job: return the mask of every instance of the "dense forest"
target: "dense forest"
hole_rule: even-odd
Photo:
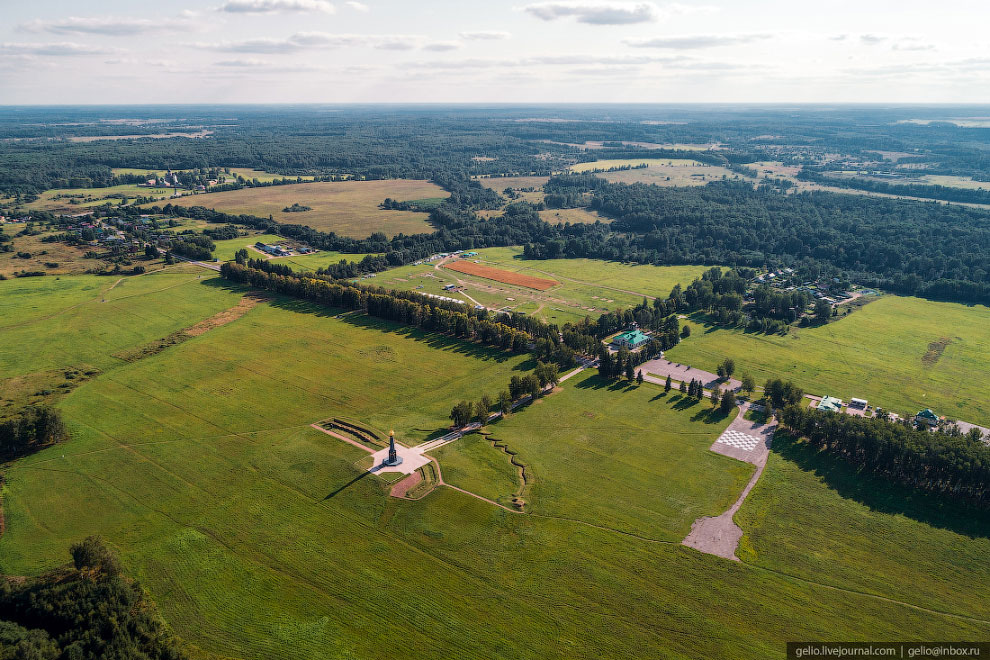
[[[547,194],[574,195],[574,190],[592,193],[591,208],[616,221],[610,224],[571,225],[561,230],[562,237],[535,242],[526,249],[531,258],[589,257],[659,264],[697,263],[760,266],[768,264],[791,265],[809,271],[840,271],[861,283],[884,287],[901,293],[968,302],[990,303],[990,214],[978,209],[905,200],[867,198],[826,192],[784,194],[773,188],[723,180],[698,187],[672,188],[639,184],[612,184],[586,176],[562,176],[551,179],[546,186]]]

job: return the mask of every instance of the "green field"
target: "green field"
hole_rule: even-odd
[[[663,388],[647,384],[637,387],[608,384],[593,371],[582,373],[565,383],[563,391],[491,427],[494,437],[516,451],[533,475],[530,495],[533,513],[576,519],[653,538],[680,542],[699,516],[716,515],[728,509],[751,476],[753,466],[706,450],[732,419],[716,415],[710,417],[707,402],[688,402],[678,394],[663,395]]]
[[[986,511],[971,510],[958,503],[939,501],[862,474],[784,435],[778,434],[765,472],[735,519],[745,531],[738,555],[747,562],[793,575],[822,579],[838,587],[909,600],[935,610],[987,618],[990,611],[984,586],[990,582],[990,518]]]
[[[100,188],[55,189],[43,192],[36,201],[24,204],[24,209],[38,211],[55,211],[67,214],[83,213],[95,206],[101,206],[106,204],[119,205],[120,199],[107,197],[113,194],[125,194],[132,202],[135,197],[153,197],[157,199],[165,199],[175,194],[175,190],[171,188],[155,188],[141,187],[136,184],[124,184],[120,185]],[[69,203],[73,197],[77,203]]]
[[[195,658],[548,658],[783,658],[784,641],[796,639],[985,639],[990,631],[986,602],[952,590],[984,581],[985,540],[948,536],[928,525],[895,523],[902,555],[911,544],[924,548],[925,568],[953,566],[952,576],[936,571],[914,589],[902,562],[876,559],[884,547],[869,544],[834,567],[761,549],[776,538],[795,545],[794,532],[756,519],[744,564],[697,553],[678,544],[696,516],[718,512],[737,496],[753,467],[706,451],[728,419],[709,418],[705,402],[688,406],[654,386],[608,385],[589,372],[570,379],[557,392],[489,427],[532,469],[533,482],[525,495],[531,514],[515,514],[443,486],[417,503],[388,499],[385,484],[354,468],[365,452],[310,428],[308,423],[336,415],[395,430],[400,440],[418,443],[445,425],[451,403],[504,389],[509,376],[531,366],[528,360],[352,314],[342,315],[287,298],[259,304],[238,319],[145,359],[123,364],[112,353],[190,325],[237,303],[243,290],[206,275],[169,272],[129,279],[107,293],[100,278],[0,282],[3,328],[2,378],[85,360],[104,369],[60,402],[73,440],[22,459],[6,470],[2,493],[7,528],[0,540],[0,572],[30,576],[63,562],[68,544],[98,532],[120,551],[126,570],[140,580]],[[862,526],[834,544],[853,543],[872,525],[883,525],[889,514],[853,505],[798,473],[781,469],[768,484],[797,500],[794,513],[778,512],[781,525],[791,516],[841,535],[848,505]],[[449,483],[500,498],[517,483],[504,454],[476,436],[444,447],[440,460]],[[949,594],[937,609],[964,610],[979,621],[954,618],[814,583],[860,585],[850,573],[855,565],[871,573],[869,590],[934,609],[934,594]],[[799,561],[800,581],[763,567]],[[803,500],[827,499],[828,507],[816,508]],[[787,508],[788,501],[757,510]]]
[[[645,296],[667,296],[675,284],[687,285],[707,269],[700,266],[666,266],[638,265],[587,259],[523,260],[521,247],[478,249],[479,256],[469,259],[493,267],[559,281],[560,285],[542,292],[524,287],[515,286],[444,269],[435,270],[434,263],[396,268],[377,275],[372,283],[400,290],[414,290],[471,301],[463,294],[446,292],[441,287],[459,280],[465,283],[467,296],[488,307],[525,312],[556,323],[573,322],[588,316],[595,318],[603,312],[639,304]]]
[[[829,394],[847,400],[853,397],[868,399],[871,403],[905,416],[928,406],[940,414],[985,426],[990,425],[990,402],[983,377],[990,372],[990,309],[886,295],[843,318],[821,327],[795,328],[786,336],[770,336],[712,327],[701,333],[696,327],[690,338],[666,353],[669,359],[712,371],[725,356],[735,359],[737,373],[750,372],[760,384],[769,377],[789,378],[811,394]]]

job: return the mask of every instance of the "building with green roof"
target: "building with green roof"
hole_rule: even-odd
[[[916,422],[930,426],[937,426],[940,420],[939,416],[929,409],[927,408],[918,413],[915,417]]]
[[[842,400],[831,396],[826,396],[818,403],[817,409],[820,410],[834,412],[840,412],[842,407]]]
[[[650,337],[638,329],[623,332],[617,335],[611,340],[611,344],[617,348],[625,347],[631,350],[641,347],[650,341]]]

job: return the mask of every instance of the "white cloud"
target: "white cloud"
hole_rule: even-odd
[[[52,21],[36,20],[23,24],[20,28],[32,32],[48,32],[56,34],[93,34],[105,36],[127,36],[142,33],[182,30],[189,29],[191,25],[187,20],[175,19],[152,20],[148,19],[105,16],[106,17],[71,17]]]
[[[860,36],[860,42],[865,45],[876,45],[881,43],[887,39],[887,37],[879,35],[871,34],[864,34]]]
[[[459,34],[462,39],[469,40],[503,40],[511,38],[511,34],[509,32],[501,31],[466,31]]]
[[[333,5],[326,0],[228,0],[219,7],[218,11],[233,13],[265,13],[308,12],[320,12],[330,14],[334,13],[335,9]]]
[[[363,3],[351,0],[352,1],[345,2],[346,6],[353,10],[361,12],[367,12],[370,10],[369,6]]]
[[[215,63],[218,66],[238,68],[255,67],[262,67],[267,65],[268,63],[262,60],[250,58],[240,58],[236,59],[219,61]]]
[[[458,49],[462,47],[462,43],[455,41],[445,41],[443,42],[435,42],[429,43],[423,46],[423,50],[438,51],[438,52],[445,51],[449,51]]]
[[[541,2],[528,5],[522,9],[536,17],[546,21],[572,17],[578,22],[596,25],[610,25],[631,24],[655,21],[660,15],[660,10],[654,2],[611,2],[607,0],[556,0],[558,1]]]
[[[769,34],[745,34],[743,35],[690,35],[648,38],[633,38],[622,40],[627,45],[638,48],[695,49],[719,47],[750,43],[771,38]]]
[[[221,52],[252,54],[288,54],[310,49],[327,49],[347,47],[367,47],[385,50],[410,50],[420,46],[426,39],[416,35],[381,35],[335,34],[320,32],[300,32],[283,39],[267,38],[251,39],[237,42],[197,43],[190,44],[194,47]]]
[[[69,56],[90,55],[109,54],[117,51],[117,49],[100,47],[69,42],[62,42],[58,43],[0,43],[0,53],[15,55],[54,56]]]

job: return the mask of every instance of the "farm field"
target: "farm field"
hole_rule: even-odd
[[[587,315],[596,316],[602,312],[639,303],[644,296],[667,295],[675,284],[680,283],[685,286],[703,273],[706,268],[698,266],[673,266],[665,267],[625,264],[586,259],[523,260],[521,247],[478,249],[479,256],[469,258],[484,265],[541,278],[558,280],[560,285],[543,292],[434,268],[434,264],[398,267],[379,274],[370,282],[378,285],[403,290],[413,290],[456,298],[466,302],[476,301],[491,308],[521,311],[558,323],[583,319]],[[467,288],[465,293],[444,291],[442,287],[460,281]]]
[[[7,528],[0,540],[0,571],[15,575],[34,574],[64,561],[66,546],[86,534],[100,532],[121,554],[125,567],[149,592],[192,655],[264,658],[407,657],[548,658],[565,643],[572,658],[712,657],[729,658],[782,657],[786,638],[895,638],[906,630],[922,638],[983,638],[989,626],[822,587],[685,549],[677,541],[697,514],[716,511],[734,498],[753,468],[706,451],[728,419],[706,423],[705,403],[684,408],[653,386],[611,387],[589,372],[567,381],[559,391],[490,428],[533,468],[532,515],[515,514],[444,487],[418,502],[390,501],[380,480],[362,478],[353,466],[365,453],[308,427],[309,422],[339,412],[381,428],[394,426],[401,440],[418,441],[443,424],[450,402],[501,387],[523,360],[349,314],[340,319],[297,301],[275,298],[232,322],[163,352],[99,375],[74,390],[60,405],[74,435],[72,441],[18,461],[8,472],[3,492]],[[473,469],[487,448],[500,460],[505,454],[477,442],[466,445],[462,464],[480,486],[502,491],[506,472]],[[189,287],[223,296],[228,304],[243,291],[206,278]],[[31,319],[33,301],[22,299],[15,316]],[[61,299],[64,306],[85,297],[77,290]],[[924,601],[927,586],[904,597]]]
[[[795,328],[786,336],[769,336],[713,327],[692,333],[691,337],[666,353],[669,359],[712,371],[725,356],[735,359],[737,373],[750,372],[759,384],[769,377],[789,378],[810,393],[835,395],[844,400],[854,397],[869,399],[871,404],[905,415],[928,407],[948,417],[986,426],[990,421],[990,407],[983,376],[990,371],[990,309],[886,295],[843,318],[821,327]]]
[[[990,552],[990,515],[958,503],[946,503],[857,472],[848,465],[783,434],[776,435],[765,472],[735,518],[744,531],[738,554],[743,561],[792,575],[817,579],[844,588],[908,599],[933,609],[984,618],[990,613],[983,585],[990,581],[990,567],[985,560]]]
[[[571,166],[570,170],[574,172],[588,172],[592,170],[647,164],[646,168],[597,173],[597,175],[613,183],[642,183],[672,186],[704,185],[708,182],[724,178],[737,179],[741,176],[723,167],[708,165],[692,159],[669,159],[642,158],[638,159],[607,159],[581,163]]]
[[[385,210],[377,208],[386,197],[404,201],[427,198],[446,197],[447,193],[431,182],[414,180],[322,182],[264,187],[195,195],[174,200],[173,204],[181,206],[202,206],[229,213],[257,215],[263,217],[272,216],[277,221],[288,224],[302,224],[323,231],[361,238],[366,237],[375,232],[382,232],[389,236],[400,234],[429,233],[434,230],[426,221],[428,214],[420,212]],[[296,204],[312,207],[310,211],[284,213],[282,209]]]
[[[104,265],[100,260],[88,259],[84,257],[86,251],[93,248],[71,246],[61,242],[45,242],[41,239],[58,232],[45,232],[31,236],[15,236],[25,226],[21,224],[3,225],[6,235],[14,237],[11,243],[13,249],[9,252],[0,252],[0,274],[10,278],[20,271],[35,272],[40,271],[52,275],[77,274],[83,273],[88,269]],[[18,253],[30,254],[30,258],[19,257]],[[58,264],[53,266],[48,264]]]

